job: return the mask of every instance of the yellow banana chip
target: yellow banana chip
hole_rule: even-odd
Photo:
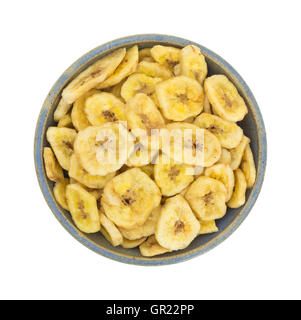
[[[46,174],[49,179],[54,182],[61,181],[64,179],[63,171],[61,167],[57,161],[53,153],[51,148],[47,147],[45,147],[43,153]]]
[[[207,78],[204,84],[206,93],[209,101],[215,113],[222,118],[229,121],[241,121],[248,112],[247,107],[243,99],[239,94],[235,86],[230,82],[226,76],[222,75],[214,75]]]
[[[156,85],[156,93],[159,103],[161,109],[165,118],[175,121],[182,121],[190,117],[195,116],[202,112],[204,104],[204,93],[202,87],[196,80],[183,76],[179,76],[162,82]]]
[[[104,57],[97,61],[79,74],[75,79],[71,81],[63,91],[62,96],[65,102],[70,104],[72,103],[81,96],[98,85],[109,77],[116,69],[121,62],[124,57],[126,53],[126,49],[122,48],[122,49],[117,50],[110,54]]]
[[[233,193],[231,198],[229,202],[228,200],[227,206],[231,208],[237,208],[241,206],[245,203],[245,196],[247,185],[247,183],[245,177],[243,173],[240,169],[238,169],[234,171],[235,179],[235,185]]]

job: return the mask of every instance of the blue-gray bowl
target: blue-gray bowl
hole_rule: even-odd
[[[224,60],[219,56],[206,48],[194,42],[173,36],[153,34],[136,35],[118,39],[102,45],[85,54],[69,67],[60,77],[51,89],[43,105],[37,122],[34,145],[34,154],[37,177],[43,194],[50,208],[56,217],[69,233],[81,243],[92,250],[104,256],[120,262],[146,266],[153,265],[163,265],[181,262],[202,254],[215,247],[233,233],[247,216],[252,208],[259,194],[263,182],[266,164],[267,151],[265,127],[259,108],[251,91],[239,74]],[[53,195],[53,183],[46,178],[42,148],[47,145],[46,136],[46,130],[49,126],[54,125],[53,114],[63,88],[76,76],[96,60],[112,51],[122,47],[128,47],[139,44],[139,48],[150,47],[156,44],[169,45],[181,48],[187,45],[192,44],[199,47],[206,58],[210,74],[225,74],[236,86],[248,106],[249,112],[245,119],[240,123],[245,133],[251,140],[251,147],[253,151],[257,172],[257,177],[254,187],[247,191],[245,206],[237,209],[229,209],[226,215],[216,222],[220,232],[212,234],[198,236],[185,250],[177,251],[151,258],[141,257],[138,248],[132,249],[125,249],[121,247],[114,247],[100,234],[85,234],[78,230],[72,221],[69,213],[59,206]]]

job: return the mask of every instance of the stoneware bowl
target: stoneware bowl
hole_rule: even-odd
[[[82,244],[99,254],[120,262],[147,266],[173,264],[187,260],[202,254],[213,248],[230,236],[248,215],[258,196],[263,182],[267,156],[266,135],[263,120],[258,106],[252,93],[247,85],[238,73],[224,60],[219,56],[201,45],[181,38],[166,35],[148,34],[146,35],[136,35],[118,39],[102,45],[85,54],[70,66],[59,78],[51,89],[43,105],[37,122],[34,145],[34,154],[37,177],[43,194],[50,208],[58,220],[69,233]],[[253,151],[257,172],[256,182],[253,188],[247,191],[246,202],[243,207],[236,209],[229,209],[226,215],[216,222],[220,232],[199,236],[185,249],[150,258],[142,257],[138,248],[132,249],[125,249],[119,246],[114,248],[100,233],[94,234],[85,234],[79,231],[73,223],[69,213],[59,206],[53,195],[53,183],[46,177],[43,159],[43,147],[47,146],[46,131],[48,127],[54,125],[53,114],[63,89],[70,81],[91,64],[103,56],[121,47],[130,47],[137,44],[140,48],[151,47],[157,44],[174,46],[180,48],[191,44],[199,47],[206,58],[210,75],[215,74],[225,74],[235,85],[247,104],[249,112],[245,119],[240,123],[246,135],[251,138],[251,147]]]

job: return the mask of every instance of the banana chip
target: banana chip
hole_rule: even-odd
[[[95,89],[92,89],[75,101],[72,109],[71,116],[72,122],[77,131],[83,130],[89,126],[91,126],[91,124],[88,119],[85,110],[85,105],[86,99],[93,95],[97,93],[99,93],[99,91]]]
[[[123,239],[122,235],[115,225],[101,212],[100,211],[99,217],[101,226],[100,231],[105,237],[113,246],[117,246],[123,243]],[[104,229],[106,231],[103,233]]]
[[[99,89],[110,87],[117,84],[125,78],[131,74],[136,71],[137,66],[138,62],[138,49],[137,45],[136,45],[129,49],[128,49],[122,61],[112,75],[99,85],[96,87]]]
[[[211,114],[203,113],[195,119],[194,124],[200,127],[200,128],[204,128],[208,130],[218,138],[220,142],[222,147],[229,149],[234,148],[239,144],[242,138],[243,134],[243,130],[239,126],[232,122],[230,122],[219,117]]]
[[[131,99],[127,102],[126,109],[126,117],[128,126],[131,130],[140,129],[145,130],[147,135],[151,136],[151,129],[158,129],[162,128],[165,124],[164,120],[160,112],[157,107],[153,101],[150,97],[143,93],[138,93]]]
[[[98,210],[96,201],[95,197],[82,187],[77,184],[69,184],[66,188],[66,196],[69,209],[73,220],[76,226],[82,231],[88,233],[94,233],[100,231],[100,222]]]
[[[215,179],[205,176],[201,176],[192,183],[185,194],[185,198],[199,219],[203,221],[208,221],[222,218],[226,213],[227,208],[225,202],[226,202],[227,190],[223,183]]]
[[[165,66],[155,62],[150,62],[143,60],[138,64],[137,73],[142,73],[148,75],[146,76],[155,77],[161,78],[165,80],[170,78],[174,75],[173,74],[168,67]]]
[[[81,165],[78,160],[75,154],[71,155],[70,163],[69,176],[79,182],[85,186],[89,188],[96,189],[100,189],[104,187],[108,181],[109,181],[115,176],[115,172],[110,173],[104,176],[96,175],[92,175],[87,172]]]
[[[103,124],[108,122],[125,121],[126,117],[125,112],[125,106],[123,102],[111,93],[103,92],[100,93],[96,93],[87,98],[85,102],[85,106],[84,110],[87,116],[88,121],[94,126],[99,126]]]
[[[198,234],[200,230],[200,224],[193,213],[187,202],[180,194],[171,198],[167,199],[163,207],[162,207],[155,234],[155,236],[159,244],[165,248],[172,250],[177,250],[186,248]]]
[[[66,197],[66,188],[69,183],[69,179],[65,178],[63,178],[63,179],[55,183],[55,185],[53,189],[54,196],[59,205],[64,208],[64,209],[69,211],[69,208]]]
[[[121,168],[126,161],[128,156],[133,150],[133,146],[131,142],[128,138],[128,133],[125,127],[117,121],[113,123],[107,123],[101,126],[91,126],[79,132],[74,144],[74,150],[83,168],[91,175],[100,175],[104,176],[108,174],[116,171]]]
[[[199,221],[200,225],[200,230],[199,235],[202,234],[208,234],[218,232],[218,229],[216,225],[215,220],[210,220],[212,221]]]
[[[145,223],[140,226],[136,227],[137,228],[129,229],[119,228],[119,229],[121,233],[124,237],[125,238],[129,240],[136,240],[141,238],[150,236],[154,234],[157,223],[161,212],[161,206],[159,206],[154,209],[153,209],[151,213],[145,222]]]
[[[230,150],[231,158],[231,168],[234,170],[238,169],[241,163],[242,158],[244,154],[246,148],[250,141],[249,137],[243,136],[241,140],[238,145],[234,148]]]
[[[77,134],[74,129],[67,128],[49,127],[46,134],[47,140],[51,146],[58,161],[62,168],[69,171],[70,165],[70,158],[73,153],[73,145]]]
[[[146,237],[143,237],[143,238],[135,240],[129,240],[125,238],[123,238],[123,242],[121,244],[122,247],[125,248],[134,248],[142,244],[146,239]]]
[[[151,48],[145,48],[140,50],[139,51],[139,62],[143,60],[143,59],[147,57],[147,58],[151,58]]]
[[[247,107],[243,99],[239,94],[235,86],[230,82],[226,76],[222,75],[213,75],[213,76],[206,78],[204,85],[206,94],[213,109],[214,113],[215,113],[222,118],[229,121],[241,121],[248,112]]]
[[[183,75],[191,78],[196,80],[200,83],[202,84],[207,75],[208,70],[207,67],[207,62],[206,64],[205,58],[198,47],[192,45],[188,45],[181,50],[180,61],[180,69],[181,75]]]
[[[184,189],[194,180],[194,176],[190,173],[193,171],[193,167],[188,165],[176,163],[170,159],[166,156],[160,156],[157,160],[154,166],[154,177],[156,184],[160,187],[162,195],[167,196],[172,196],[179,193]]]
[[[56,182],[58,181],[62,181],[64,178],[63,171],[61,167],[57,161],[55,157],[51,148],[47,147],[45,147],[43,151],[44,162],[45,164],[45,169],[47,177],[52,181]]]
[[[246,147],[243,155],[241,164],[241,168],[245,176],[247,184],[247,188],[249,188],[253,187],[254,184],[256,179],[256,170],[253,156],[252,151],[249,144]]]
[[[155,61],[170,68],[172,70],[174,66],[179,63],[180,59],[180,49],[172,47],[169,47],[160,45],[156,45],[151,48],[151,55]]]
[[[229,165],[221,164],[217,164],[205,169],[204,175],[220,181],[224,184],[227,190],[226,202],[229,201],[232,195],[234,186],[234,175],[232,170],[230,166]]]
[[[116,69],[119,65],[124,57],[126,53],[126,48],[121,49],[117,50],[101,59],[97,61],[82,72],[73,80],[71,81],[63,91],[62,96],[65,102],[70,104],[72,103],[81,96],[90,90],[94,88],[109,77]]]
[[[148,95],[150,95],[154,93],[156,84],[162,81],[162,79],[160,78],[156,78],[150,77],[144,74],[134,74],[130,76],[129,76],[122,86],[121,89],[121,95],[124,100],[127,101],[134,97],[137,93],[144,93]]]
[[[168,80],[166,80],[156,85],[156,93],[159,103],[161,109],[165,118],[176,121],[182,121],[190,117],[195,116],[202,112],[204,104],[204,94],[202,86],[195,80],[184,76],[179,76]]]
[[[156,255],[160,255],[171,251],[171,250],[164,248],[161,246],[160,246],[155,237],[156,236],[150,236],[148,239],[139,246],[140,252],[142,256],[151,257]]]
[[[197,126],[189,123],[181,122],[177,123],[171,123],[166,125],[166,129],[170,132],[170,138],[168,141],[164,138],[162,145],[162,151],[170,157],[180,163],[208,167],[217,162],[221,154],[221,146],[219,141],[212,133],[205,129],[201,129]],[[182,133],[182,139],[176,138],[177,134]],[[173,138],[173,133],[175,133],[175,138]],[[167,143],[163,144],[165,140]],[[184,130],[188,129],[188,131]]]
[[[59,120],[59,121],[57,125],[57,127],[61,127],[74,128],[73,125],[71,117],[71,114],[69,113],[65,115]]]
[[[242,206],[245,202],[245,195],[247,187],[247,184],[246,179],[243,173],[240,169],[238,169],[234,171],[235,179],[235,184],[234,191],[230,200],[227,204],[228,207],[233,208],[237,208]]]
[[[54,120],[57,122],[61,119],[68,113],[72,106],[72,103],[68,103],[62,98],[61,98],[58,104],[54,113]]]
[[[161,195],[159,188],[144,172],[137,168],[133,168],[116,176],[105,186],[103,195],[101,200],[101,204],[107,217],[115,223],[119,227],[127,229],[132,229],[141,225],[144,224],[154,208],[160,205]]]

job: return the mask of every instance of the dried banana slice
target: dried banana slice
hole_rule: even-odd
[[[113,222],[108,219],[101,211],[99,215],[99,216],[101,227],[100,231],[102,232],[104,228],[105,232],[106,230],[105,234],[103,233],[105,237],[113,246],[117,246],[123,243],[123,239],[122,235],[118,229],[113,223]]]
[[[148,75],[146,76],[155,77],[161,78],[165,80],[171,78],[173,75],[169,68],[165,66],[155,62],[150,62],[143,60],[138,64],[137,73],[142,73]]]
[[[201,53],[200,48],[197,47],[192,45],[188,45],[181,50],[180,59],[180,69],[181,75],[183,75],[189,77],[198,81],[198,82],[202,84],[207,75],[208,70],[204,55]]]
[[[204,104],[204,94],[202,86],[195,80],[184,76],[179,76],[168,80],[166,80],[156,85],[156,93],[159,103],[159,105],[165,118],[176,121],[182,121],[190,117],[195,116],[202,112]]]
[[[222,118],[229,121],[241,121],[248,112],[247,107],[243,99],[238,92],[235,86],[230,82],[226,76],[222,75],[214,75],[207,78],[204,83],[205,91],[207,95],[214,112],[215,113]]]
[[[150,97],[143,93],[138,93],[131,99],[127,102],[126,109],[126,117],[128,126],[131,130],[140,129],[144,129],[146,133],[149,137],[152,133],[152,129],[159,129],[164,127],[165,123],[163,118],[159,110],[153,101]]]
[[[227,206],[231,208],[237,208],[241,206],[245,203],[245,195],[247,187],[247,184],[246,179],[243,173],[240,169],[238,169],[234,171],[235,181],[235,185],[233,193],[231,199],[227,202]]]
[[[61,98],[58,104],[54,113],[54,120],[57,122],[62,118],[68,113],[72,106],[72,103],[68,103],[62,98]]]
[[[208,130],[212,133],[218,138],[220,142],[222,147],[229,149],[234,148],[239,144],[242,138],[243,134],[243,130],[236,124],[232,122],[223,119],[215,115],[203,113],[195,119],[194,124],[200,127],[200,128],[204,128]]]
[[[216,164],[211,167],[207,168],[206,169],[204,173],[206,177],[207,176],[220,181],[224,184],[227,190],[226,200],[224,201],[229,201],[232,195],[234,187],[234,176],[233,171],[229,165],[221,164]]]
[[[79,132],[74,144],[74,151],[82,166],[90,175],[100,175],[105,176],[110,173],[114,172],[121,168],[133,150],[133,142],[129,139],[127,129],[119,122],[115,122],[113,123],[107,123],[101,126],[91,126]]]
[[[105,123],[110,122],[121,121],[125,121],[126,118],[125,113],[125,106],[123,102],[111,93],[102,92],[94,94],[86,99],[85,104],[85,108],[84,110],[90,123],[94,126],[99,126]]]
[[[163,254],[171,251],[171,250],[164,248],[161,246],[160,246],[155,237],[156,236],[150,236],[148,239],[139,246],[140,252],[142,256],[150,257]]]
[[[186,248],[193,240],[198,234],[200,230],[200,224],[199,222],[193,213],[186,200],[180,194],[171,198],[167,199],[163,207],[162,207],[160,216],[157,225],[155,236],[159,244],[165,248],[172,250],[177,250]]]
[[[66,188],[66,196],[69,209],[73,220],[76,226],[82,231],[88,233],[94,233],[100,231],[100,223],[99,214],[95,197],[82,187],[78,184],[69,184]]]
[[[74,128],[73,125],[71,117],[71,114],[69,113],[65,115],[59,120],[59,121],[57,125],[57,127],[61,127]]]
[[[53,193],[55,198],[59,205],[63,207],[64,209],[69,211],[69,209],[66,197],[66,188],[69,183],[69,179],[65,178],[63,178],[63,179],[55,183],[55,185],[53,189]]]
[[[180,59],[180,49],[172,47],[164,46],[160,45],[156,45],[151,48],[151,55],[155,61],[170,68],[172,70],[174,66],[179,63]]]
[[[176,163],[171,159],[164,155],[163,155],[158,158],[154,167],[154,175],[155,181],[161,190],[162,195],[167,196],[172,196],[179,193],[184,189],[194,180],[194,176],[190,174],[194,169],[193,167],[188,165]]]
[[[115,172],[110,173],[104,176],[96,175],[92,175],[87,172],[81,165],[78,160],[76,155],[74,153],[71,157],[70,162],[69,176],[79,182],[85,186],[89,188],[96,189],[100,189],[104,187],[108,181],[109,181],[115,176]]]
[[[62,181],[64,178],[63,171],[61,167],[55,157],[51,148],[47,147],[45,147],[43,151],[43,156],[45,165],[45,169],[47,177],[52,181],[56,182],[58,181]]]
[[[156,78],[150,77],[144,74],[134,74],[130,76],[129,76],[122,86],[121,89],[121,95],[124,100],[127,101],[132,98],[138,93],[144,93],[148,95],[151,95],[155,90],[155,85],[158,83],[162,81],[162,79],[160,78]]]
[[[129,240],[124,238],[122,243],[121,244],[122,247],[125,248],[134,248],[142,244],[142,243],[148,238],[144,237],[143,238],[135,240]]]
[[[143,59],[147,57],[147,58],[151,57],[151,48],[145,48],[140,50],[139,51],[139,62],[143,60]]]
[[[137,228],[129,229],[119,228],[119,229],[121,233],[124,237],[125,238],[129,240],[134,240],[153,235],[155,232],[156,227],[161,211],[161,206],[159,206],[154,209],[153,209],[151,213],[145,222],[145,223],[140,226],[136,227]]]
[[[129,49],[128,49],[122,61],[113,74],[109,77],[103,82],[98,85],[97,88],[100,89],[106,88],[115,85],[131,74],[136,71],[137,66],[138,62],[138,46],[136,45]]]
[[[93,88],[94,88],[109,77],[116,69],[119,65],[123,59],[126,53],[126,48],[121,49],[117,50],[110,54],[100,59],[80,73],[75,79],[71,81],[63,91],[62,96],[65,101],[70,104],[77,100],[81,96]]]
[[[253,187],[254,184],[256,179],[256,170],[253,156],[252,151],[249,144],[248,144],[245,149],[242,159],[241,165],[241,169],[243,172],[245,176],[247,184],[247,188],[249,188]]]
[[[58,161],[62,168],[69,171],[70,165],[70,158],[73,153],[73,145],[77,134],[74,129],[67,128],[49,127],[46,134],[47,140],[51,146]]]
[[[85,105],[86,99],[93,95],[100,92],[98,91],[100,90],[92,89],[82,96],[75,101],[72,109],[71,116],[72,122],[77,131],[83,130],[89,126],[91,126],[91,124],[88,119],[85,110]]]
[[[181,75],[181,71],[180,64],[176,64],[173,69],[173,72],[175,76],[177,76]]]
[[[247,145],[249,144],[250,140],[248,137],[245,136],[244,135],[238,145],[234,148],[230,150],[231,158],[231,168],[234,170],[238,169],[241,163],[241,161],[245,151]]]
[[[133,168],[124,172],[119,175],[114,177],[105,187],[101,202],[103,208],[107,217],[115,223],[119,227],[127,229],[131,229],[144,224],[154,208],[160,205],[161,198],[161,194],[159,189],[156,185],[144,172],[137,168]]]
[[[204,221],[208,221],[222,218],[226,213],[227,208],[225,203],[226,199],[227,192],[226,188],[223,183],[219,181],[206,176],[201,176],[191,184],[185,194],[185,199],[187,200],[194,212],[200,220]]]
[[[201,129],[195,125],[183,122],[178,123],[171,123],[166,125],[166,129],[169,131],[170,135],[169,134],[170,139],[163,137],[162,147],[162,151],[178,162],[193,165],[208,167],[217,162],[221,154],[221,146],[219,141],[212,133],[205,129]],[[177,130],[182,130],[183,139],[180,141],[177,135],[181,133]],[[181,148],[183,148],[182,153]]]
[[[204,103],[204,111],[205,113],[212,114],[211,106],[208,99],[207,94],[205,94]]]
[[[208,234],[218,232],[218,227],[216,225],[215,220],[210,220],[212,221],[199,221],[200,225],[200,230],[199,235],[202,234]]]
[[[221,163],[231,165],[231,156],[230,151],[226,150],[228,149],[222,148],[221,153],[220,159],[219,159],[217,163]]]

